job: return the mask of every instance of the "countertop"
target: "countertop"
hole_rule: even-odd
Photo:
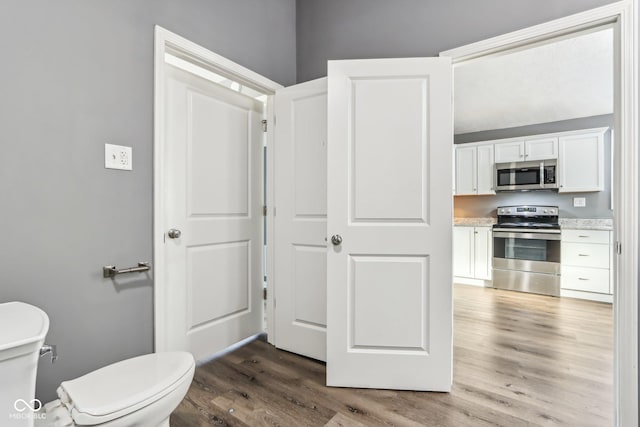
[[[463,218],[455,217],[454,220],[454,225],[459,226],[491,226],[497,222],[496,219],[491,217],[487,218]]]
[[[573,229],[596,230],[603,230],[608,231],[613,229],[613,219],[589,219],[567,218],[561,218],[559,222],[562,229]]]
[[[573,229],[596,230],[603,230],[608,231],[613,229],[613,219],[589,219],[567,218],[561,218],[559,222],[562,229]],[[491,217],[483,218],[462,218],[456,217],[454,220],[454,225],[459,226],[491,226],[497,222],[495,218]]]

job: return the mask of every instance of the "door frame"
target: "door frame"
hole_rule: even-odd
[[[615,171],[614,181],[620,185],[617,190],[618,198],[614,212],[614,234],[622,249],[616,260],[617,270],[617,286],[614,293],[614,407],[615,425],[620,426],[638,425],[638,249],[639,239],[638,214],[639,183],[638,136],[639,121],[638,96],[638,38],[637,17],[639,0],[624,0],[615,3],[450,50],[441,52],[440,56],[451,57],[454,65],[498,54],[504,51],[527,47],[560,36],[569,36],[577,32],[605,24],[613,24],[618,33],[620,52],[614,55],[616,62],[614,74],[616,80],[614,113],[619,143],[614,151],[619,167]]]
[[[167,329],[165,308],[167,303],[167,289],[170,284],[166,282],[164,246],[165,199],[164,194],[165,190],[164,175],[165,167],[163,156],[166,144],[164,107],[166,100],[165,87],[166,79],[164,55],[168,52],[246,85],[267,95],[266,115],[268,124],[273,122],[273,97],[276,90],[282,88],[281,85],[249,69],[244,67],[162,27],[156,25],[154,47],[154,127],[153,150],[153,233],[154,285],[154,352],[167,351],[166,335]],[[267,156],[267,200],[273,200],[273,156]],[[267,269],[269,273],[268,284],[273,283],[273,250],[270,244],[267,254]],[[267,213],[267,237],[273,236],[273,208]],[[267,153],[271,150],[273,138],[273,126],[267,125]],[[268,316],[273,317],[273,297],[268,294],[267,307]],[[268,318],[268,324],[272,325],[272,319]]]

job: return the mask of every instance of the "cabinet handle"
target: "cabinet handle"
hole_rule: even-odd
[[[590,279],[584,278],[579,277],[578,280],[583,281],[587,281]]]
[[[580,235],[577,237],[582,238],[587,238],[590,236],[584,235]]]
[[[579,256],[583,257],[587,257],[590,255],[586,254],[578,254]]]

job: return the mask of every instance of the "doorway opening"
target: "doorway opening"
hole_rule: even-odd
[[[635,54],[634,47],[638,36],[633,21],[632,2],[621,2],[576,15],[441,53],[452,58],[455,67],[472,66],[474,63],[545,45],[565,39],[576,39],[580,35],[591,35],[603,30],[613,32],[614,49],[613,54],[613,87],[607,89],[613,91],[613,114],[608,117],[609,122],[599,125],[605,127],[611,142],[611,159],[603,162],[603,167],[611,171],[609,179],[612,191],[607,190],[599,202],[603,210],[611,209],[612,213],[608,217],[613,221],[610,241],[605,242],[612,251],[604,251],[604,255],[610,260],[611,285],[608,289],[611,296],[601,295],[603,301],[613,301],[614,348],[613,365],[613,409],[615,425],[634,425],[637,421],[637,309],[637,261],[636,253],[638,241],[637,216],[637,88],[636,84],[637,66],[633,59]],[[586,204],[584,194],[577,193],[571,196],[571,209]],[[568,296],[578,296],[579,292],[567,289]],[[494,134],[494,140],[512,135]],[[620,247],[626,247],[630,252],[620,251]],[[458,208],[464,209],[465,201]],[[569,242],[566,247],[571,246],[573,242]],[[522,197],[529,197],[524,192]]]

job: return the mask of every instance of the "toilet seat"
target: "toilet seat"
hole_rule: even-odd
[[[130,414],[163,398],[181,385],[186,379],[190,382],[195,363],[191,354],[184,352],[165,352],[145,355],[122,361],[105,367],[73,380],[62,382],[58,390],[58,396],[76,425],[95,425],[105,423]]]

